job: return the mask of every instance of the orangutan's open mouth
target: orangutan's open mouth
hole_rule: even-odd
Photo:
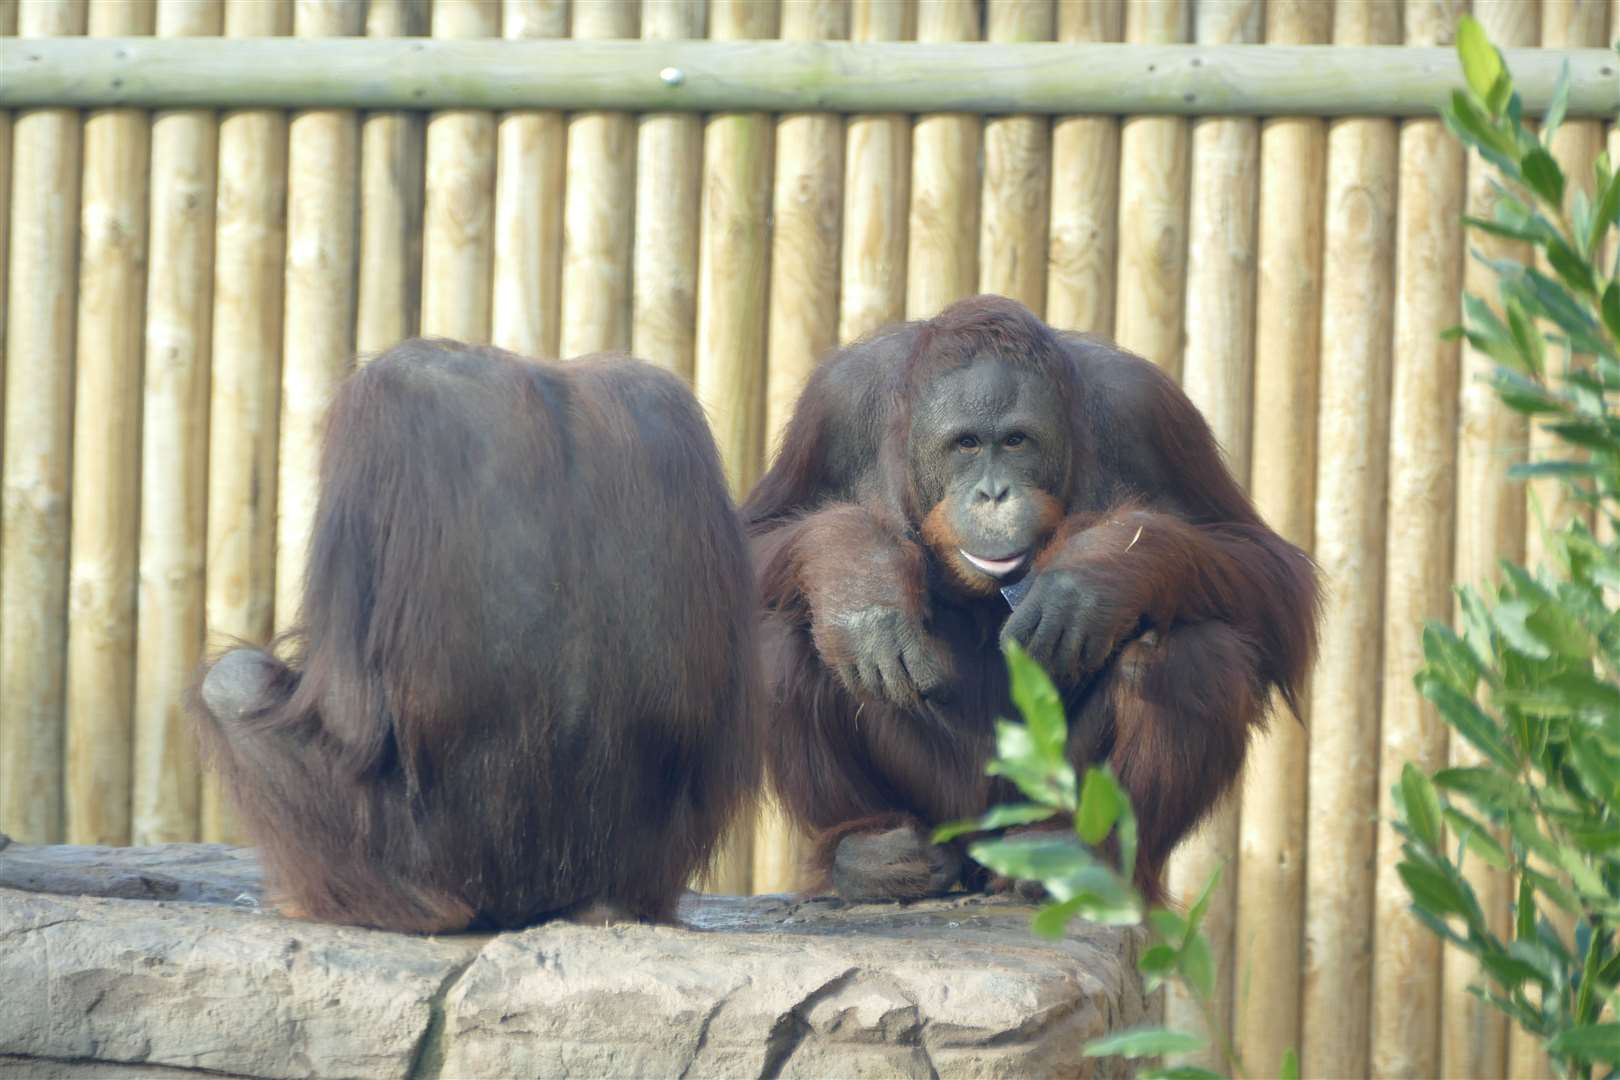
[[[976,556],[960,548],[959,553],[973,566],[992,577],[1001,578],[1013,573],[1023,565],[1027,557],[1027,552],[1020,552],[1006,558],[994,559]]]

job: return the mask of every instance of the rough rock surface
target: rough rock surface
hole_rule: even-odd
[[[212,844],[117,849],[0,845],[0,1078],[245,1076],[260,1077],[1012,1077],[1129,1075],[1127,1062],[1081,1058],[1086,1039],[1152,1019],[1157,1004],[1144,999],[1133,967],[1139,940],[1127,931],[1077,924],[1062,942],[1039,941],[1029,931],[1030,908],[1012,901],[962,897],[902,906],[772,897],[689,896],[681,911],[687,928],[551,924],[512,934],[418,937],[290,921],[260,908],[259,874],[251,852]]]

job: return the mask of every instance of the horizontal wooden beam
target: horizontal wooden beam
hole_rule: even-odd
[[[1043,113],[1429,116],[1463,80],[1454,49],[1405,47],[783,42],[458,40],[404,39],[0,38],[0,107],[349,107],[366,109],[529,108],[626,110]],[[1545,111],[1564,62],[1571,68],[1570,115],[1614,116],[1620,109],[1620,57],[1606,49],[1509,49],[1504,52],[1528,113]]]

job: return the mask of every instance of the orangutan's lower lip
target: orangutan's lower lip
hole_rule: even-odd
[[[1028,553],[1018,553],[1010,557],[999,559],[992,559],[976,556],[960,548],[959,553],[972,565],[988,575],[999,578],[1012,573],[1022,566]]]

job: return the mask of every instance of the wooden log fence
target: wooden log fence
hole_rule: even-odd
[[[1463,155],[1434,109],[1461,80],[1451,46],[1458,16],[1471,10],[1503,45],[1532,115],[1545,110],[1561,66],[1571,70],[1570,113],[1553,150],[1582,185],[1597,153],[1620,154],[1620,0],[417,0],[0,0],[0,830],[22,841],[239,840],[225,798],[198,766],[177,702],[204,649],[238,638],[261,641],[295,621],[313,498],[316,439],[333,389],[351,365],[413,333],[448,334],[545,356],[627,348],[686,377],[708,414],[739,498],[769,462],[799,387],[835,344],[983,289],[1016,296],[1056,325],[1115,337],[1181,379],[1270,523],[1315,554],[1328,581],[1322,657],[1298,719],[1281,710],[1253,748],[1244,785],[1174,859],[1170,882],[1184,894],[1224,867],[1207,926],[1217,963],[1217,1017],[1261,1076],[1297,1047],[1307,1076],[1547,1076],[1546,1059],[1467,992],[1475,970],[1409,918],[1387,792],[1405,765],[1468,760],[1412,686],[1422,620],[1452,614],[1451,582],[1489,580],[1500,558],[1538,557],[1537,515],[1577,512],[1547,490],[1507,484],[1504,471],[1539,439],[1479,381],[1488,361],[1438,337],[1458,317],[1460,287],[1491,294],[1489,275],[1466,258],[1461,213],[1489,213],[1491,171]],[[743,892],[793,889],[803,838],[767,804],[739,830],[703,889]],[[1510,910],[1498,880],[1481,872],[1474,887],[1498,919]],[[1470,234],[1466,244],[1523,256],[1495,239]]]

